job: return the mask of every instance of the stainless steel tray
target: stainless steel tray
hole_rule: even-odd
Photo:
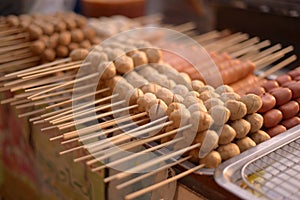
[[[244,199],[300,199],[300,129],[300,125],[295,127],[265,142],[260,144],[253,148],[221,164],[215,171],[214,177],[216,182],[223,187],[237,196]],[[293,175],[289,174],[290,170],[294,171]],[[285,155],[281,154],[284,150]]]

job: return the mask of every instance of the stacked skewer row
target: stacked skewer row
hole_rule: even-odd
[[[143,153],[157,150],[164,147],[169,147],[173,152],[135,167],[137,172],[187,152],[187,156],[164,167],[170,167],[187,160],[200,164],[193,168],[153,186],[129,195],[125,198],[131,199],[191,173],[203,167],[213,168],[220,164],[222,160],[226,160],[270,138],[264,131],[260,130],[263,125],[263,117],[257,112],[264,103],[258,96],[251,94],[241,96],[233,91],[232,87],[224,86],[211,87],[198,80],[191,81],[186,74],[178,72],[171,67],[178,67],[177,63],[166,64],[161,61],[161,52],[145,42],[127,39],[123,41],[119,41],[97,48],[91,53],[85,49],[77,49],[72,52],[69,59],[60,60],[8,74],[2,79],[6,81],[2,90],[26,91],[9,99],[3,100],[2,103],[10,103],[20,108],[27,108],[36,107],[31,111],[21,114],[20,117],[31,116],[30,120],[35,124],[48,122],[52,125],[42,130],[58,129],[63,133],[50,140],[62,140],[63,144],[78,142],[85,144],[60,152],[63,154],[79,150],[85,149],[92,153],[75,159],[76,162],[84,161],[96,171],[109,167],[113,167],[136,157]],[[233,39],[243,34],[224,36],[224,32],[213,32],[208,34],[195,37],[209,50],[215,49],[216,53],[211,53],[219,68],[224,60],[228,63],[227,67],[243,61],[234,60],[227,54],[218,54],[222,51],[231,48],[231,55],[239,55],[245,58],[252,55],[260,55],[266,51],[256,52],[264,45],[253,39]],[[117,145],[128,150],[156,140],[158,145],[135,154],[131,157],[97,167],[98,160],[102,161],[120,152],[112,146]],[[263,67],[274,62],[292,49],[291,48],[278,51],[273,49],[269,51],[269,60],[263,56],[254,63],[247,62],[248,73],[235,82],[239,81],[254,72],[255,64]],[[125,178],[130,175],[126,172],[105,178],[106,182]],[[97,87],[96,90],[71,99],[72,92],[82,92],[91,87]],[[294,56],[274,66],[278,69],[294,61]],[[92,126],[86,125],[91,121],[113,116],[108,120]],[[75,79],[79,66],[86,70],[86,74]],[[102,73],[100,82],[87,82],[87,80],[98,77],[100,72]],[[138,180],[135,180],[118,185],[119,189],[126,187]],[[140,137],[154,132],[158,134],[147,139]],[[83,99],[96,96],[96,100],[86,103]],[[93,141],[103,136],[109,137],[99,141]],[[130,130],[117,134],[119,130],[126,130]],[[80,85],[73,90],[73,84]],[[96,116],[88,117],[96,111]],[[175,59],[163,59],[168,62]],[[72,107],[72,103],[76,103],[76,108]],[[124,115],[125,111],[131,115]],[[222,67],[227,68],[225,63]],[[191,147],[187,145],[190,141]]]

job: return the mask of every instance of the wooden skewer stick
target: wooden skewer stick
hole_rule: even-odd
[[[57,114],[60,113],[73,109],[69,107],[66,108],[64,108],[57,110],[44,114],[41,115],[36,117],[32,118],[29,119],[30,122],[34,122],[32,123],[35,124],[46,122],[43,120],[40,122],[36,120],[40,120],[46,117],[52,116]],[[45,108],[44,110],[46,110]]]
[[[111,115],[125,111],[136,108],[139,106],[137,105],[133,105],[131,106],[115,110],[101,114],[94,116],[89,117],[65,124],[62,124],[57,126],[59,130],[63,130],[68,128],[73,127],[77,125],[82,124],[95,120],[110,116]]]
[[[193,38],[201,44],[203,43],[207,43],[207,42],[221,37],[222,36],[227,35],[231,32],[230,31],[225,29],[226,30],[224,30],[220,32],[215,30],[207,33],[202,34],[198,36],[196,36]]]
[[[249,39],[249,35],[247,34],[243,34],[239,36],[231,39],[220,44],[216,44],[218,45],[213,48],[215,49],[211,49],[217,52],[219,52],[228,47],[230,47],[236,44],[240,44],[239,43],[248,39]]]
[[[77,162],[92,158],[101,155],[105,155],[96,160],[96,161],[100,159],[104,159],[117,154],[118,153],[120,149],[127,150],[135,147],[140,146],[146,143],[154,141],[168,136],[173,135],[178,131],[182,131],[192,126],[191,125],[187,125],[187,126],[174,130],[152,137],[145,139],[138,140],[133,142],[130,142],[126,144],[123,144],[119,146],[115,146],[109,149],[103,150],[105,151],[95,152],[91,155],[91,154],[81,157],[74,159],[74,162]],[[98,141],[94,143],[98,143],[100,141]],[[86,148],[86,146],[87,145],[82,145],[85,146],[84,148]]]
[[[21,54],[31,53],[30,49],[29,49],[25,48],[27,49],[22,49],[11,52],[1,55],[0,56],[1,62],[4,63],[4,61],[2,59],[6,58],[11,57],[17,56]],[[14,60],[16,60],[15,58]]]
[[[25,73],[32,71],[34,71],[40,69],[51,67],[51,66],[67,62],[68,62],[72,60],[69,58],[64,58],[66,59],[61,59],[54,61],[53,62],[40,65],[27,69],[22,70],[8,74],[3,77],[8,78],[12,78],[17,77],[17,76],[22,74]],[[4,78],[0,78],[1,82],[3,79]]]
[[[212,50],[218,46],[224,44],[229,43],[227,42],[231,43],[229,42],[236,39],[234,38],[240,38],[241,36],[244,37],[248,35],[246,34],[244,34],[240,32],[238,32],[233,34],[232,34],[218,40],[214,42],[207,44],[202,44],[205,48],[209,50],[212,49]]]
[[[173,140],[169,141],[165,143],[160,144],[136,153],[130,155],[107,164],[100,166],[101,167],[92,168],[92,172],[95,172],[101,170],[105,168],[110,168],[119,164],[122,163],[129,161],[132,159],[142,155],[149,152],[155,151],[161,148],[168,146],[172,144],[174,144],[184,139],[184,137],[180,137]],[[89,161],[85,163],[88,165],[90,165],[94,163],[94,162]],[[97,163],[97,161],[101,161],[103,159],[95,159]],[[123,147],[122,150],[124,151]],[[92,161],[94,161],[93,159]]]
[[[266,66],[265,63],[269,61],[270,60],[278,59],[285,55],[286,54],[294,50],[293,46],[289,46],[277,52],[263,58],[255,62],[254,62],[257,67],[257,69],[260,69]]]
[[[125,122],[141,117],[145,116],[148,113],[144,112],[142,113],[141,113],[131,116],[131,118],[128,118],[128,116],[124,116],[116,119],[112,119],[108,121],[105,121],[99,124],[98,124],[83,128],[79,130],[68,132],[64,134],[64,139],[67,139],[76,137],[88,134],[89,133],[100,130],[102,130],[108,127],[113,126],[116,124]],[[79,140],[80,140],[80,138],[76,138]]]
[[[51,117],[45,116],[42,117],[49,117],[44,119],[46,121],[50,121],[54,119],[71,113],[77,111],[91,106],[94,105],[104,102],[110,99],[118,96],[118,94],[116,94],[103,98],[97,100],[89,103],[83,103],[78,105],[78,107],[74,108],[71,107],[73,106],[68,107],[73,109],[72,110],[60,113],[56,115],[50,116]],[[73,98],[73,102],[72,100],[67,100],[67,101],[56,104],[56,106],[55,107],[51,106],[46,107],[46,109],[49,109],[61,106],[67,104],[71,103],[78,100],[82,99],[84,98]],[[104,90],[104,89],[100,90],[99,89],[99,93]]]
[[[81,96],[75,97],[67,101],[61,102],[60,103],[45,107],[48,109],[53,108],[64,105],[70,103],[87,98],[88,97],[95,96],[95,95],[111,90],[108,88],[103,88],[105,89],[100,89],[94,92],[88,93]],[[113,94],[113,95],[106,97],[105,97],[94,102],[94,103],[97,102],[99,103],[110,99],[118,96],[118,94]],[[87,105],[91,105],[93,104],[89,104]]]
[[[33,106],[37,106],[51,103],[56,103],[54,102],[65,100],[70,98],[68,97],[57,97],[59,98],[48,99],[50,100],[45,100],[34,102],[32,102],[16,106],[17,109],[25,108]]]
[[[74,65],[77,65],[82,63],[82,61],[72,61],[74,62],[70,62],[65,63],[65,62],[60,64],[54,65],[53,64],[48,67],[45,68],[45,67],[38,69],[33,70],[25,72],[22,73],[17,75],[17,77],[25,77],[38,74],[41,73],[49,71],[56,69],[67,67]],[[67,60],[69,61],[69,59]]]
[[[167,132],[163,134],[152,137],[145,139],[139,140],[130,148],[132,148],[143,145],[144,144],[158,140],[165,137],[173,135],[178,132],[184,130],[191,127],[191,125],[186,125],[188,126],[181,127],[177,129]],[[115,153],[110,155],[107,157],[107,153],[102,153],[105,155],[101,157],[96,157],[97,155],[97,153],[92,154],[94,155],[92,156],[97,158],[92,160],[91,160],[86,163],[88,165],[94,164],[95,162],[99,161],[117,154],[121,148],[118,148],[116,152]],[[105,168],[106,167],[112,167],[116,165],[120,162],[124,162],[126,160],[120,159],[124,161],[115,161],[111,163],[105,165],[92,169],[92,171],[97,171]],[[127,150],[129,149],[124,149],[124,147],[122,147],[122,150]],[[130,157],[129,159],[131,159]]]
[[[149,123],[148,124],[137,127],[131,130],[131,132],[140,130],[148,127],[150,123],[152,124],[150,125],[156,124],[164,120],[165,120],[164,116],[163,118],[153,121]],[[79,142],[83,142],[89,139],[95,138],[95,135],[99,136],[98,137],[103,135],[104,134],[100,132],[99,134],[87,135],[89,136],[82,137],[78,139]],[[84,144],[85,148],[87,148],[91,149],[98,146],[99,144],[103,143],[103,139],[102,141],[98,141],[91,144]],[[109,139],[109,140],[116,139],[116,137],[112,137],[110,138]],[[129,134],[129,130],[128,132],[125,133],[128,134]],[[158,135],[161,137],[164,137],[160,135]],[[115,123],[117,124],[121,123],[119,122],[120,123]],[[151,141],[153,141],[152,138]],[[92,151],[95,152],[95,150]],[[123,132],[122,134],[124,134]],[[119,135],[118,137],[120,137]]]
[[[127,122],[127,121],[139,118],[147,115],[146,111],[133,116],[131,116],[131,118],[126,117],[122,117],[115,119],[114,119],[104,122],[88,127],[78,130],[65,133],[61,135],[63,137],[60,137],[66,139],[75,138],[79,140],[78,136],[84,135],[90,132],[92,132],[94,131],[89,129],[97,127],[101,127],[101,129],[104,129],[119,123]],[[50,138],[50,142],[51,141],[55,140],[55,136],[54,138]],[[84,130],[88,132],[84,132],[81,130]],[[98,128],[97,130],[99,130]]]
[[[161,124],[156,125],[156,126],[141,130],[133,133],[134,129],[130,131],[122,133],[113,137],[109,138],[99,141],[99,145],[101,142],[101,146],[95,146],[95,144],[91,144],[85,146],[88,150],[88,151],[92,153],[93,152],[99,151],[119,144],[127,140],[129,140],[143,135],[150,132],[151,131],[158,130],[164,127],[173,123],[172,121],[168,121],[168,122]],[[92,148],[89,146],[93,146]],[[142,127],[141,125],[140,127]]]
[[[259,42],[259,38],[258,37],[254,37],[250,39],[245,41],[223,49],[223,51],[228,53],[230,54],[241,49],[250,47]]]
[[[134,131],[137,131],[147,127],[147,126],[151,126],[158,123],[163,121],[167,119],[164,117],[162,118],[161,118],[157,120],[153,121],[147,124],[151,124],[152,125],[148,125],[143,127],[141,126],[134,129]],[[101,136],[102,133],[98,133],[100,134],[87,135],[89,136],[82,137],[78,139],[79,142],[83,142],[90,139],[94,139],[93,138]],[[92,148],[93,146],[89,145],[88,148]],[[95,147],[95,144],[93,144],[94,145]],[[135,114],[134,116],[136,116]]]
[[[7,30],[5,30],[0,32],[0,37],[2,37],[8,35],[14,34],[17,33],[22,32],[22,29],[20,28],[11,28]]]
[[[50,74],[53,74],[58,72],[65,71],[73,69],[76,69],[82,67],[86,67],[90,65],[90,63],[82,63],[84,64],[71,65],[73,66],[59,68],[57,69],[53,69],[52,71],[52,69],[45,72],[32,75],[22,77],[22,79],[26,80],[30,79],[34,79],[34,78],[46,76]]]
[[[194,29],[196,28],[196,24],[193,22],[188,22],[186,23],[185,23],[175,26],[172,27],[172,29],[179,32],[183,32]]]
[[[185,152],[191,150],[195,148],[200,147],[201,144],[199,143],[193,145],[165,155],[159,157],[148,161],[138,166],[131,168],[130,171],[133,172],[133,171],[137,173],[152,166],[160,163],[164,161],[168,160]],[[104,181],[106,183],[111,181],[117,179],[119,180],[127,177],[131,175],[133,173],[126,172],[122,172],[115,175],[105,178]]]
[[[22,100],[18,100],[14,102],[9,103],[11,104],[9,105],[14,106],[21,104],[30,103],[31,101],[27,99],[20,99]]]
[[[32,99],[33,101],[36,100],[47,98],[63,94],[66,94],[71,92],[84,90],[89,88],[95,86],[95,84],[90,84],[88,85],[87,85],[75,88],[72,88],[65,90],[52,93],[46,95],[42,95],[37,97],[33,97]]]
[[[23,39],[27,37],[28,37],[28,33],[19,33],[17,34],[11,35],[9,36],[1,37],[1,40],[6,41],[19,39]],[[0,47],[0,52],[2,52],[1,50],[3,49],[1,48]]]
[[[36,91],[52,87],[62,84],[60,81],[72,79],[75,75],[73,75],[68,73],[63,75],[48,78],[40,79],[32,81],[32,80],[28,82],[21,79],[20,79],[6,83],[4,87],[0,89],[1,91],[5,91],[10,90],[11,92],[15,92],[19,90],[25,90],[26,94],[27,92]],[[16,86],[12,84],[17,84]],[[52,83],[54,84],[49,84]],[[33,93],[34,94],[37,92]]]
[[[232,57],[239,57],[248,53],[252,51],[256,51],[260,49],[270,45],[270,41],[266,40],[264,41],[263,41],[255,45],[242,49],[239,50],[231,54]]]
[[[57,89],[62,88],[69,85],[90,79],[91,79],[99,75],[99,73],[95,73],[91,74],[87,76],[76,79],[62,84],[58,86],[56,86],[52,88],[42,91],[33,95],[29,97],[28,98],[30,99],[34,97],[38,96]]]
[[[19,118],[25,117],[37,114],[45,111],[45,109],[43,108],[36,110],[21,114],[18,115]]]
[[[127,124],[117,127],[109,129],[103,132],[101,132],[101,136],[104,135],[106,135],[113,132],[121,129],[130,127],[134,125],[148,121],[148,119],[142,119],[136,122]],[[76,147],[66,150],[60,152],[59,154],[62,155],[79,149],[83,149],[85,146],[86,145],[83,145]],[[73,142],[78,141],[78,138],[75,138],[70,140],[67,142],[71,141]],[[61,144],[66,144],[66,141],[62,141],[64,142],[61,142]]]
[[[297,59],[297,56],[295,55],[293,55],[283,61],[274,66],[263,73],[259,75],[259,79],[265,78],[266,77],[281,69],[291,63]]]
[[[173,182],[186,176],[204,167],[204,165],[199,165],[197,166],[192,168],[186,171],[171,178],[167,179],[163,181],[147,187],[145,188],[130,194],[125,196],[125,200],[130,200],[138,197],[146,193],[154,190],[172,182]]]
[[[26,98],[27,97],[31,95],[32,94],[34,93],[20,93],[22,94],[18,94],[11,98],[6,99],[1,101],[1,104],[11,103],[20,99]]]
[[[74,114],[69,115],[52,121],[49,122],[54,125],[57,124],[74,119],[82,116],[98,112],[112,107],[112,106],[116,106],[124,103],[124,101],[120,101],[112,104],[109,104],[98,106],[93,109],[84,110],[80,112],[77,112]]]
[[[69,80],[67,79],[72,79],[75,75],[71,73],[67,73],[62,75],[53,77],[45,78],[34,80],[29,81],[21,79],[15,80],[17,81],[12,81],[4,84],[4,86],[10,88],[10,90],[14,91],[21,90],[25,90],[33,87],[42,86],[44,87],[44,84],[50,85],[48,84],[53,83],[57,83],[58,81]],[[13,85],[18,84],[17,86],[13,86]]]
[[[143,119],[136,121],[132,123],[127,123],[125,124],[120,126],[114,127],[111,126],[114,126],[116,124],[119,124],[115,121],[111,121],[114,123],[114,125],[108,124],[105,123],[101,125],[101,127],[105,127],[100,130],[100,131],[93,133],[93,137],[94,135],[98,135],[98,137],[102,137],[103,136],[108,135],[108,134],[121,129],[125,129],[126,128],[137,124],[144,123],[148,122],[150,120],[147,118],[143,118]],[[88,140],[87,137],[89,136],[81,136],[82,137],[75,138],[68,140],[62,141],[61,144],[65,144],[76,141],[79,142],[81,142],[82,139],[87,140]],[[142,117],[139,115],[136,115],[132,116],[131,120],[133,120]],[[124,119],[127,120],[126,122],[130,121],[129,120],[125,118],[122,120],[124,121]],[[112,128],[107,129],[105,129],[109,127],[111,127]],[[84,146],[86,145],[81,145]],[[77,135],[79,136],[81,135]]]
[[[28,41],[25,40],[27,39],[18,39],[14,40],[4,41],[0,44],[0,48],[5,47],[7,47],[20,44]]]
[[[17,60],[31,57],[34,55],[30,52],[27,53],[21,54],[20,54],[9,57],[3,58],[1,58],[0,62],[3,63],[7,63]]]
[[[9,51],[20,49],[29,47],[31,44],[31,42],[27,42],[17,45],[6,47],[4,47],[0,48],[0,53],[5,53]]]
[[[252,60],[250,61],[254,62],[264,57],[269,55],[278,50],[282,48],[281,44],[277,44],[273,46],[263,51],[262,51],[255,55],[251,56],[250,56],[246,59]]]
[[[126,187],[127,187],[132,184],[142,180],[155,174],[161,171],[172,167],[186,161],[187,160],[191,158],[191,156],[187,156],[187,157],[181,159],[173,163],[168,164],[161,167],[154,171],[146,173],[130,180],[116,186],[116,189],[120,190]]]
[[[3,72],[15,70],[17,68],[24,67],[24,68],[28,66],[33,66],[30,64],[40,61],[40,57],[36,56],[32,57],[31,57],[24,59],[18,60],[11,62],[3,64],[1,64],[0,72],[3,73]]]

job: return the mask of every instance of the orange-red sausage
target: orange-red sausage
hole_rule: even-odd
[[[260,85],[265,88],[266,91],[270,91],[275,88],[278,88],[279,86],[278,82],[275,80],[269,80],[265,82]]]
[[[276,125],[276,126],[266,130],[266,132],[271,136],[269,137],[273,137],[281,133],[282,133],[288,129],[284,128],[286,127],[282,125]]]
[[[279,109],[282,113],[283,117],[283,119],[288,119],[298,114],[299,110],[299,104],[295,101],[289,101],[289,102],[285,104],[280,106]]]
[[[279,85],[281,85],[292,80],[292,77],[290,75],[286,74],[282,75],[281,75],[276,78],[276,82],[277,81]]]
[[[292,91],[292,98],[294,99],[300,97],[300,81],[298,81],[293,83],[292,83],[286,86]]]
[[[281,122],[281,124],[287,128],[288,129],[289,129],[299,124],[300,124],[300,118],[297,116],[295,116],[289,119],[287,119]]]
[[[292,96],[292,91],[290,89],[286,88],[276,88],[272,90],[271,89],[270,94],[271,94],[275,97],[276,101],[276,105],[278,105],[279,106],[284,104],[291,100]]]
[[[262,95],[261,98],[263,103],[261,108],[257,111],[260,113],[264,113],[272,109],[276,104],[276,100],[274,96],[268,93],[266,93]]]
[[[264,124],[263,122],[264,127],[269,128],[273,127],[277,125],[282,120],[283,116],[281,111],[277,109],[272,109],[267,112],[263,114]]]

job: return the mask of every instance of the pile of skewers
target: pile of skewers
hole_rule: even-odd
[[[215,168],[222,162],[270,138],[268,134],[263,131],[264,117],[258,113],[264,104],[263,100],[253,93],[240,96],[231,87],[224,85],[219,85],[214,88],[204,83],[201,78],[192,81],[186,73],[178,73],[173,67],[177,68],[182,60],[157,49],[147,42],[133,39],[125,38],[96,47],[93,51],[75,48],[68,58],[44,64],[7,74],[2,79],[4,86],[1,90],[22,91],[9,99],[4,100],[0,103],[10,103],[19,109],[32,107],[31,111],[23,113],[19,117],[30,117],[30,121],[34,124],[46,123],[50,125],[42,129],[43,131],[55,129],[59,129],[62,133],[49,140],[60,140],[62,144],[80,144],[60,153],[64,154],[83,149],[87,150],[88,154],[74,159],[75,162],[84,161],[95,171],[101,170],[107,167],[113,167],[136,158],[146,152],[154,152],[162,148],[170,149],[170,153],[136,166],[133,170],[139,172],[159,163],[174,158],[178,159],[161,168],[156,169],[153,173],[157,173],[161,170],[189,160],[197,164],[195,167],[153,186],[126,196],[126,200],[134,198],[204,167]],[[195,38],[207,49],[215,52],[209,53],[220,69],[222,77],[226,77],[226,83],[236,83],[253,75],[253,71],[276,61],[292,49],[291,47],[278,51],[280,47],[276,46],[260,52],[256,51],[266,46],[268,42],[259,42],[257,38],[247,39],[248,35],[240,34],[226,36],[225,32],[212,32]],[[157,145],[117,161],[107,163],[108,158],[120,153],[118,149],[114,148],[116,144],[124,150],[131,149],[155,141]],[[117,179],[121,180],[129,176],[125,171],[106,178],[105,183]],[[229,77],[231,73],[224,71],[233,70],[238,71],[242,69],[243,75],[236,79]],[[294,60],[294,56],[275,65],[276,71]],[[121,183],[117,188],[124,188],[138,180]],[[263,73],[262,78],[273,72],[274,68],[267,72]],[[243,62],[247,58],[255,58],[253,62]],[[194,71],[183,68],[183,71],[194,74]],[[298,98],[297,94],[291,93],[294,99]],[[106,165],[99,166],[99,160]],[[83,74],[78,74],[78,70],[83,70]],[[226,50],[231,53],[218,53]],[[96,120],[96,125],[89,124]],[[240,60],[231,58],[239,56]],[[291,76],[296,80],[296,75]],[[101,79],[97,79],[101,73]]]

